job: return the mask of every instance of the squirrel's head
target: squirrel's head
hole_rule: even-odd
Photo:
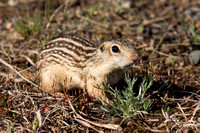
[[[99,46],[99,52],[103,53],[104,56],[102,57],[105,62],[110,64],[112,68],[119,68],[121,69],[126,68],[131,66],[139,59],[139,55],[138,53],[130,42],[126,40],[118,39],[114,39],[116,40],[112,40],[104,42]]]

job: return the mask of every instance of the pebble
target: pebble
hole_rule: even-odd
[[[191,52],[188,57],[191,65],[196,64],[194,65],[198,65],[200,62],[200,50],[195,50]]]

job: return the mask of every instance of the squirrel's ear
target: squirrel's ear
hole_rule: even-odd
[[[101,51],[102,52],[103,52],[105,48],[104,49],[104,44],[102,43],[99,47]]]

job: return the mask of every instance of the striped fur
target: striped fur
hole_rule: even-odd
[[[69,66],[74,66],[82,68],[86,65],[82,65],[95,55],[95,51],[97,50],[97,45],[90,41],[85,38],[81,37],[77,35],[66,35],[61,37],[60,37],[53,40],[45,45],[41,50],[39,60],[39,64],[41,64],[37,67],[41,67],[42,63],[43,62],[47,60],[48,61],[54,61],[58,63],[65,63]],[[61,59],[60,60],[60,61],[57,60]]]

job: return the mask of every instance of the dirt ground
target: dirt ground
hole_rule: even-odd
[[[189,54],[193,51],[200,49],[200,0],[143,0],[139,1],[129,0],[60,0],[0,0],[0,131],[5,132],[185,132],[200,132],[200,67],[199,63],[200,53],[189,58]],[[64,97],[51,96],[38,90],[39,81],[33,81],[24,79],[19,73],[24,71],[35,74],[37,70],[35,66],[40,48],[53,38],[62,34],[68,33],[75,33],[86,37],[98,44],[104,41],[116,38],[123,38],[129,40],[139,52],[141,56],[141,60],[134,66],[130,69],[129,73],[134,77],[141,79],[149,74],[155,75],[155,80],[151,88],[147,92],[153,102],[149,110],[132,118],[127,120],[123,118],[112,116],[99,110],[101,103],[83,98],[82,93],[72,92]],[[198,60],[191,63],[190,60]],[[123,87],[119,83],[118,88]],[[138,91],[137,87],[132,91]]]

